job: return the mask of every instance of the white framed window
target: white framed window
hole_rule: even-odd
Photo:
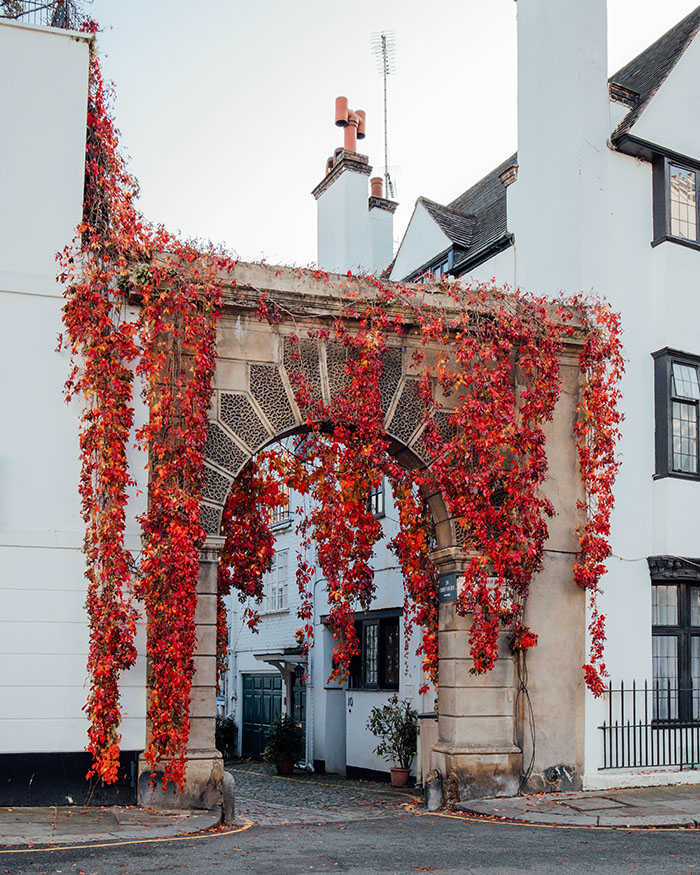
[[[278,612],[288,610],[288,564],[289,550],[280,550],[275,553],[272,559],[271,567],[265,576],[265,612]]]
[[[286,495],[286,503],[273,507],[270,511],[269,518],[269,522],[272,527],[277,527],[282,528],[291,523],[290,492],[289,487],[284,486],[280,488]]]

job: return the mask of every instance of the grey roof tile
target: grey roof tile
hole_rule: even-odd
[[[447,207],[424,197],[419,197],[419,201],[443,231],[453,244],[465,249],[469,247],[472,239],[476,218],[473,214],[467,214],[451,207]]]
[[[650,46],[610,77],[609,82],[619,85],[636,93],[638,97],[632,109],[623,120],[613,134],[613,142],[627,132],[639,118],[695,37],[700,29],[700,5]]]

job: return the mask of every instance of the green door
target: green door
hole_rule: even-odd
[[[279,672],[265,674],[243,674],[242,756],[260,757],[265,747],[268,730],[273,720],[282,713],[282,678]]]

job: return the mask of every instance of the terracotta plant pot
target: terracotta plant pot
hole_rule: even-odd
[[[283,760],[276,763],[277,775],[290,775],[293,773],[294,763],[292,760]]]
[[[390,768],[391,776],[391,783],[393,787],[405,787],[407,784],[410,770],[407,768]]]

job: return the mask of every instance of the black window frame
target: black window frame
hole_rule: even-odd
[[[658,155],[653,164],[653,212],[654,238],[652,242],[652,247],[667,241],[700,250],[700,165],[681,156]],[[696,185],[696,236],[694,240],[673,234],[671,228],[671,166],[695,173]]]
[[[378,486],[370,485],[369,495],[367,501],[367,509],[375,518],[380,519],[385,517],[386,499],[385,480],[383,476]]]
[[[700,724],[700,712],[697,717],[693,717],[693,694],[691,672],[691,638],[700,638],[700,625],[691,625],[690,597],[692,588],[700,588],[700,581],[695,574],[688,579],[670,579],[666,577],[656,577],[652,579],[652,586],[677,587],[678,622],[674,625],[654,625],[652,616],[652,638],[657,637],[676,638],[678,688],[672,691],[677,695],[677,715],[668,717],[659,717],[654,712],[654,723],[659,725],[690,724]],[[663,689],[659,690],[656,677],[653,677],[654,705],[655,712],[657,708],[656,695],[663,697],[664,693]],[[697,559],[691,562],[700,564]]]
[[[654,479],[669,477],[696,481],[700,481],[700,400],[693,400],[674,394],[673,383],[673,367],[674,363],[696,367],[700,377],[700,356],[690,354],[666,347],[652,354],[654,361],[655,425],[655,470]],[[673,437],[673,401],[691,405],[695,408],[697,434],[696,461],[696,472],[687,472],[674,468]]]
[[[348,680],[348,688],[352,690],[397,691],[399,688],[401,665],[400,630],[400,620],[401,612],[396,610],[374,612],[355,620],[355,629],[360,645],[360,653],[352,658]],[[367,641],[370,630],[376,630],[377,658],[376,681],[367,679],[368,670],[367,659]],[[395,643],[393,649],[395,680],[388,678],[389,666],[387,656],[387,639],[392,631],[395,635]]]
[[[454,247],[444,251],[416,270],[408,277],[407,281],[410,282],[426,284],[440,277],[448,275],[453,268],[455,259]]]

